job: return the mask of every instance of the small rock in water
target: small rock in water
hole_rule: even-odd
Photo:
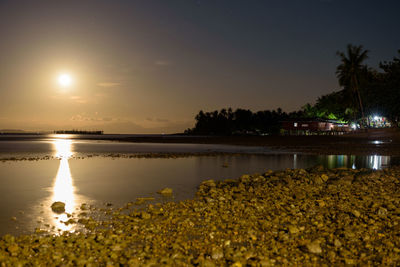
[[[74,224],[77,222],[73,219],[69,219],[68,221],[63,222],[65,225]]]
[[[215,187],[216,185],[214,180],[210,179],[208,180],[206,180],[201,183],[201,186],[204,186],[202,185],[209,187]]]
[[[165,188],[157,192],[160,194],[165,195],[171,195],[173,192],[174,191],[170,188]]]
[[[51,206],[52,211],[56,213],[61,213],[65,212],[65,203],[59,201],[55,201],[57,202],[54,202]]]
[[[153,197],[138,197],[140,198],[136,198],[136,202],[134,203],[140,203],[140,204],[145,202],[148,201],[153,201],[156,199]]]

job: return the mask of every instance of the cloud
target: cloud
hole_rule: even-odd
[[[84,104],[88,102],[88,101],[80,96],[72,96],[69,98],[75,102],[75,103]]]
[[[175,133],[182,132],[186,129],[193,126],[193,121],[177,121],[161,118],[153,117],[149,117],[145,119],[125,118],[121,117],[101,116],[99,112],[95,112],[90,114],[83,112],[75,115],[70,118],[71,127],[81,129],[100,129],[108,133],[126,133],[145,134],[168,133]]]
[[[182,132],[186,129],[193,126],[193,121],[170,121],[163,125],[145,125],[144,121],[138,122],[134,120],[124,119],[115,119],[109,123],[104,122],[92,125],[91,127],[104,130],[107,133],[117,133],[138,134],[142,134],[177,133]]]
[[[160,66],[166,66],[171,65],[171,62],[167,61],[159,60],[155,62],[155,65]]]
[[[149,117],[145,119],[148,121],[152,122],[156,122],[165,123],[170,121],[168,119],[158,118],[153,118]]]
[[[97,86],[101,87],[112,88],[110,87],[115,87],[121,85],[121,83],[113,82],[101,82],[97,83]]]
[[[146,132],[151,133],[180,133],[184,131],[185,129],[193,127],[194,122],[190,120],[191,121],[170,121],[167,123],[163,125],[152,127],[146,127]]]
[[[84,114],[78,114],[73,116],[69,119],[72,121],[79,122],[109,122],[114,121],[114,119],[110,117],[101,117],[91,116]]]

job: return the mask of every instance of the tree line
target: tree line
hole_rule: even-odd
[[[336,120],[344,122],[356,122],[362,125],[367,125],[368,117],[375,114],[386,117],[395,125],[399,126],[400,118],[400,57],[395,57],[390,61],[380,62],[378,71],[363,63],[368,57],[369,51],[360,46],[355,46],[348,44],[346,52],[337,52],[341,62],[337,67],[336,74],[341,90],[319,97],[314,105],[308,104],[304,105],[301,110],[289,113],[283,112],[282,109],[253,112],[247,109],[238,109],[234,111],[230,108],[208,112],[200,111],[195,118],[196,122],[194,128],[188,129],[184,133],[191,134],[225,135],[240,134],[278,134],[281,127],[281,121],[292,119],[308,118],[317,119],[315,118]]]
[[[259,111],[254,113],[247,109],[237,109],[234,111],[230,108],[226,109],[223,109],[210,112],[205,112],[201,111],[195,116],[196,123],[194,128],[185,130],[185,133],[190,134],[230,135],[233,134],[268,134],[279,133],[281,121],[291,118],[299,118],[303,115],[302,111],[293,112],[289,113],[283,112],[281,108],[270,111],[271,110]]]

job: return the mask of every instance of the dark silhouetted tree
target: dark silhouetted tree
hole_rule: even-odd
[[[346,54],[342,52],[337,52],[337,54],[341,60],[341,64],[337,68],[336,74],[339,81],[339,85],[344,87],[345,90],[350,91],[354,95],[356,95],[363,120],[365,119],[363,104],[361,97],[360,88],[360,84],[364,70],[364,65],[361,64],[368,58],[368,50],[363,50],[363,46],[355,46],[348,44]]]

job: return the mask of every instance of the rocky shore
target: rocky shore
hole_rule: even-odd
[[[141,210],[131,203],[119,209],[109,207],[103,211],[110,216],[95,220],[85,205],[80,214],[72,215],[69,223],[83,224],[86,230],[79,233],[63,233],[57,236],[40,233],[20,236],[7,235],[0,238],[0,266],[39,266],[51,264],[57,266],[163,266],[272,266],[315,265],[319,266],[346,265],[400,265],[400,168],[391,168],[380,171],[343,169],[327,169],[317,167],[310,169],[297,169],[242,176],[238,179],[218,182],[212,180],[204,181],[199,187],[195,199],[151,205]]]
[[[128,159],[135,158],[143,158],[147,159],[152,158],[157,158],[174,159],[178,158],[199,157],[231,156],[255,155],[259,156],[268,155],[270,154],[250,153],[241,153],[219,152],[182,152],[159,152],[157,153],[109,153],[87,154],[83,154],[73,155],[68,159],[80,159],[97,158],[99,157],[115,159],[120,158]],[[0,162],[21,161],[31,161],[50,160],[61,159],[55,156],[49,155],[45,155],[43,156],[26,156],[0,157]]]

